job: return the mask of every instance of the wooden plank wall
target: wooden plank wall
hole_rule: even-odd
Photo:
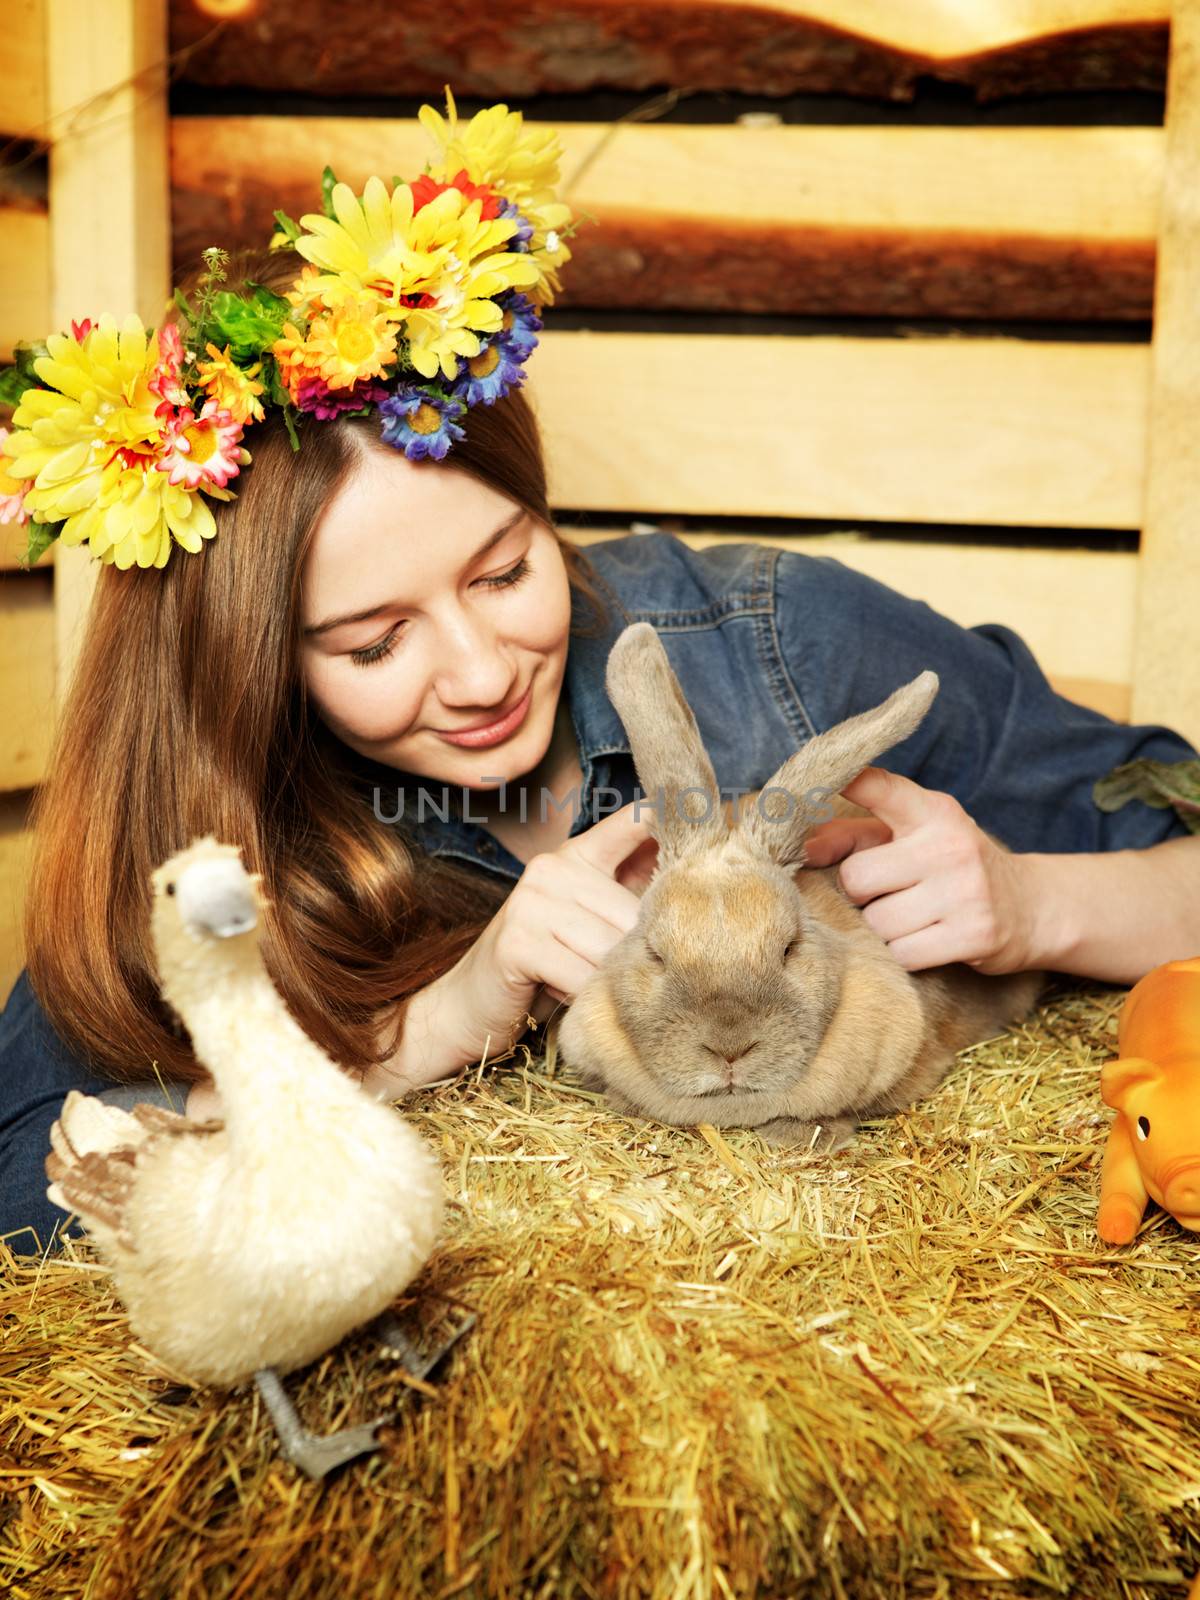
[[[105,307],[135,310],[153,322],[169,291],[170,275],[165,0],[10,0],[5,17],[6,70],[0,81],[0,133],[18,138],[0,175],[0,261],[5,269],[0,354],[10,359],[15,340],[36,338]],[[52,548],[32,572],[16,570],[22,530],[0,529],[0,957],[0,1002],[22,966],[21,911],[30,855],[29,805],[45,767],[58,702],[72,666],[97,567],[84,550]],[[29,158],[44,143],[50,147],[41,162]]]
[[[266,0],[204,41],[211,19],[176,6],[176,36],[197,48],[186,69],[186,107],[172,122],[173,241],[179,267],[212,241],[259,241],[277,203],[297,214],[315,205],[314,175],[326,161],[355,186],[373,172],[419,172],[429,148],[411,110],[451,80],[463,115],[501,97],[560,131],[565,196],[587,218],[528,379],[547,441],[555,506],[580,541],[622,534],[634,519],[671,527],[696,542],[742,532],[842,558],[967,623],[999,619],[1021,630],[1062,689],[1116,717],[1132,713],[1134,654],[1154,649],[1138,631],[1138,538],[1145,502],[1154,282],[1166,143],[1162,121],[1170,33],[1167,0],[1001,0],[988,8],[834,0],[651,6],[653,25],[596,0],[502,0],[487,10],[454,2],[443,16],[436,70],[413,18],[352,5],[337,25],[315,0]],[[1200,739],[1200,719],[1174,704],[1173,721]]]
[[[323,164],[357,187],[373,172],[417,174],[430,151],[414,112],[452,84],[463,116],[499,99],[560,132],[564,197],[585,218],[527,381],[544,427],[556,514],[581,543],[646,524],[670,527],[695,544],[748,535],[844,560],[968,624],[998,619],[1020,630],[1063,691],[1112,715],[1168,720],[1200,739],[1200,700],[1173,699],[1138,605],[1156,359],[1150,336],[1167,159],[1164,116],[1171,0],[998,0],[986,7],[947,8],[933,0],[648,0],[638,9],[589,0],[444,0],[433,58],[418,10],[349,0],[334,10],[321,0],[9,0],[7,57],[24,65],[0,81],[0,131],[33,142],[48,125],[55,137],[48,169],[17,154],[0,165],[0,349],[95,308],[86,291],[97,263],[54,239],[54,182],[87,217],[88,193],[115,195],[119,267],[102,298],[153,313],[167,240],[176,274],[208,244],[263,243],[278,205],[296,215],[315,208]],[[6,641],[0,681],[9,715],[0,744],[0,793],[31,793],[50,728],[45,641],[56,649],[61,686],[88,589],[78,552],[55,552],[38,574],[15,573],[12,530],[0,530],[0,599]],[[77,102],[135,70],[143,73],[111,149],[98,122],[78,161],[68,163]],[[170,92],[145,71],[169,48]],[[1184,608],[1159,583],[1155,607]],[[104,54],[114,17],[123,46]]]

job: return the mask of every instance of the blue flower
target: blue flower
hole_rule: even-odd
[[[479,354],[471,358],[460,358],[460,373],[454,384],[452,393],[469,405],[479,403],[492,404],[511,388],[520,386],[525,376],[521,355],[513,353],[506,335],[502,332],[493,336],[489,342],[482,345]]]
[[[455,420],[465,414],[465,404],[454,395],[441,393],[429,386],[405,385],[381,402],[378,409],[383,420],[381,430],[384,440],[413,460],[428,458],[442,460],[453,444],[465,438],[465,432]]]
[[[529,251],[529,242],[534,231],[533,226],[522,214],[512,200],[503,197],[497,215],[501,218],[516,218],[519,224],[516,232],[503,242],[503,249],[511,251]]]
[[[538,342],[535,330],[543,329],[543,321],[527,296],[517,289],[509,289],[496,299],[505,314],[505,326],[502,331],[522,361],[526,359]]]

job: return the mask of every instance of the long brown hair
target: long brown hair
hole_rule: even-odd
[[[267,907],[261,943],[267,969],[300,1025],[346,1070],[359,1073],[395,1052],[406,999],[450,968],[479,935],[512,886],[468,865],[427,856],[374,814],[361,762],[308,708],[299,667],[302,566],[324,507],[366,449],[391,450],[379,437],[378,418],[298,419],[300,450],[295,454],[277,411],[245,435],[253,464],[234,480],[235,501],[211,501],[218,531],[196,555],[176,548],[163,569],[100,569],[74,676],[59,717],[47,773],[33,803],[34,847],[24,924],[28,980],[55,1028],[69,1045],[118,1082],[146,1081],[156,1065],[165,1076],[193,1083],[205,1075],[172,1011],[159,995],[149,929],[149,872],[204,832],[240,847],[247,870],[262,872]],[[490,405],[474,404],[461,421],[466,433],[442,463],[477,478],[531,512],[556,535],[572,587],[586,595],[599,622],[605,610],[587,555],[560,535],[550,515],[537,419],[520,387]],[[283,291],[304,265],[294,250],[243,251],[229,263],[230,282],[246,276]]]

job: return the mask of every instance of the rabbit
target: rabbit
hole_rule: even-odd
[[[994,1035],[1032,1009],[1046,976],[1038,971],[987,977],[963,963],[912,972],[902,967],[837,883],[837,867],[805,868],[804,842],[815,819],[803,801],[817,789],[841,801],[840,814],[867,815],[838,795],[865,767],[920,725],[938,689],[937,674],[925,670],[879,705],[815,737],[786,760],[758,794],[719,808],[715,774],[693,716],[653,626],[639,621],[625,628],[610,651],[605,689],[628,732],[646,813],[659,847],[657,868],[644,889],[637,923],[608,953],[558,1021],[557,1054],[582,1088],[602,1091],[613,1109],[670,1124],[753,1128],[770,1146],[837,1150],[853,1142],[858,1122],[904,1108],[939,1085],[960,1049]]]

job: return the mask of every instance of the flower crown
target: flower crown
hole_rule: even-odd
[[[479,112],[460,130],[453,96],[446,86],[448,120],[425,104],[418,119],[440,148],[440,159],[411,183],[370,177],[359,197],[326,166],[322,181],[323,211],[294,220],[278,210],[271,248],[292,246],[308,263],[283,297],[253,280],[223,287],[228,253],[215,247],[204,252],[205,272],[192,302],[176,288],[180,320],[147,330],[133,313],[119,326],[110,312],[15,350],[16,361],[0,370],[0,405],[14,407],[12,432],[0,428],[0,522],[29,523],[25,566],[32,566],[57,537],[121,568],[165,566],[174,542],[193,553],[216,531],[209,499],[235,499],[229,484],[252,459],[240,442],[247,426],[279,407],[296,450],[295,416],[380,415],[382,437],[411,459],[442,458],[465,431],[457,424],[469,405],[493,402],[520,383],[542,322],[537,310],[561,289],[556,269],[570,259],[571,210],[554,198],[561,149],[556,134],[523,129],[523,116],[499,103]]]

